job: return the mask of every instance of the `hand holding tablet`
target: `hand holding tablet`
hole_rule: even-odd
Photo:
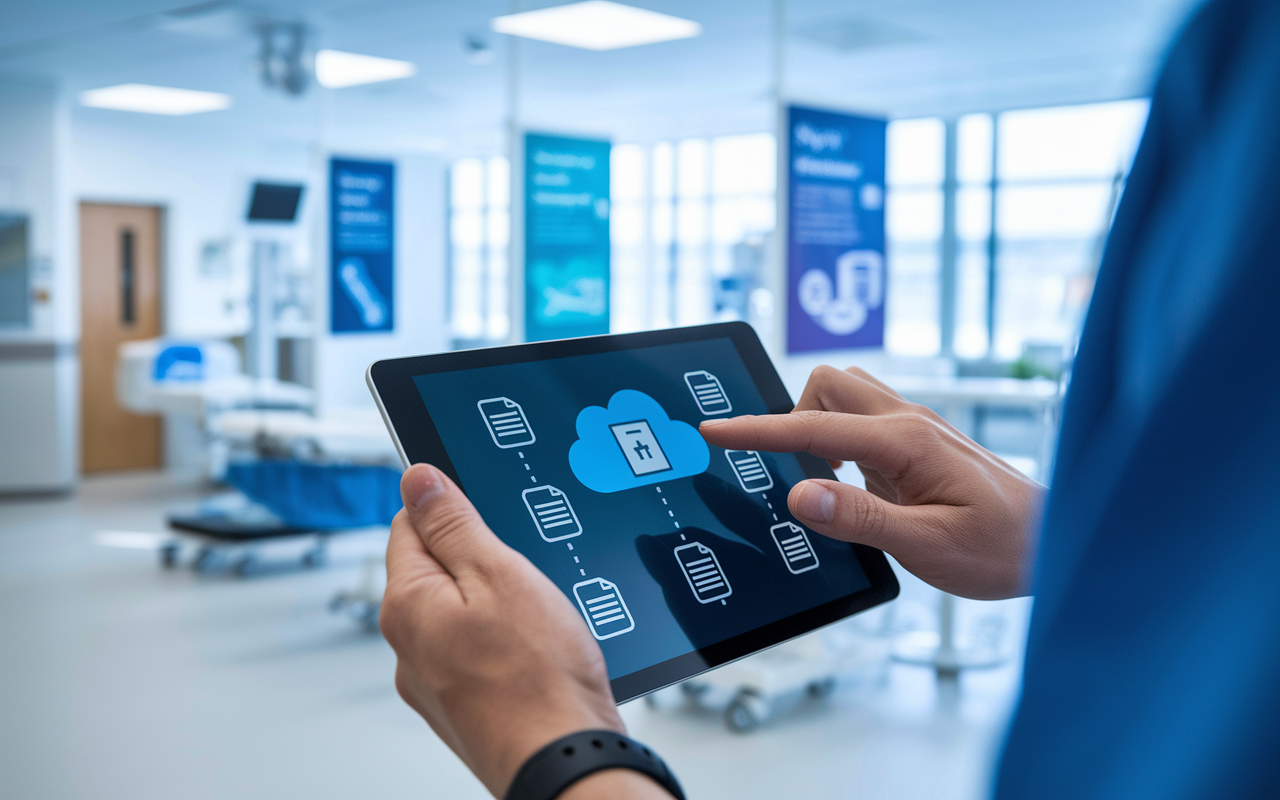
[[[496,796],[501,796],[520,765],[547,742],[582,729],[625,730],[610,694],[603,658],[569,600],[534,567],[495,536],[459,489],[434,466],[416,465],[405,472],[401,485],[405,508],[393,520],[387,556],[388,582],[379,625],[399,657],[396,679],[397,690]]]
[[[881,543],[924,579],[977,596],[1009,596],[1020,588],[1029,534],[1043,490],[932,416],[859,371],[816,370],[795,413],[753,334],[731,325],[450,354],[374,364],[369,379],[406,462],[431,461],[441,468],[412,467],[402,483],[407,508],[393,524],[382,626],[399,659],[399,691],[495,793],[500,793],[524,757],[567,732],[592,727],[622,730],[609,695],[623,700],[890,598],[897,587],[878,550],[838,544],[830,538]],[[583,367],[559,347],[594,355],[707,340],[730,339],[714,370],[725,398],[742,399],[747,417],[702,426],[706,454],[667,425],[696,425],[706,419],[670,350],[589,372],[596,379],[646,384],[664,415],[640,408],[648,428],[609,418],[608,398],[592,412],[539,418],[532,403],[521,404],[518,438],[537,440],[526,448],[501,448],[473,398],[470,413],[430,413],[444,396],[494,398],[492,383],[541,388],[563,405]],[[843,559],[863,572],[843,571],[843,596],[719,641],[729,623],[777,612],[776,587],[823,575]],[[622,796],[623,789],[664,797],[653,782],[614,769],[576,784],[570,796]],[[819,457],[856,460],[867,478],[868,493],[835,483],[825,461],[802,453],[780,462],[769,449],[809,448]],[[655,664],[638,636],[647,628],[712,643]],[[534,363],[550,353],[562,357],[559,369],[531,380],[477,379],[474,369]],[[601,425],[617,452],[588,450],[575,471],[565,450]],[[745,352],[744,367],[760,394],[737,393],[731,355]],[[568,514],[578,535],[560,541],[539,534]],[[468,500],[444,473],[469,470]],[[550,441],[563,461],[535,458],[534,447]],[[665,413],[680,404],[663,375],[689,397],[683,412]],[[424,390],[422,384],[452,371],[455,379]],[[613,410],[623,417],[640,407],[625,401]],[[515,458],[500,468],[492,457],[503,450]],[[877,428],[899,434],[895,440],[867,434]],[[494,509],[481,520],[475,499]],[[631,545],[611,550],[592,538]],[[650,471],[660,452],[668,467]]]
[[[732,414],[777,415],[791,410],[790,399],[750,326],[736,323],[636,334],[557,341],[377,362],[369,368],[368,380],[406,464],[425,462],[437,466],[459,485],[497,537],[523,555],[558,586],[603,650],[614,694],[622,702],[829,624],[896,596],[897,584],[881,552],[816,535],[789,511],[787,493],[802,480],[835,478],[827,464],[806,454],[761,452],[757,449],[716,447],[699,434],[698,424]]]

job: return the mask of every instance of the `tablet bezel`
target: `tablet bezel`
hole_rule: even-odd
[[[501,346],[377,361],[368,367],[365,378],[405,465],[424,462],[438,466],[466,492],[414,380],[415,376],[707,340],[726,338],[731,339],[770,413],[789,413],[795,405],[754,330],[744,322],[733,322],[646,332],[608,335]],[[870,583],[870,587],[747,632],[611,680],[612,691],[619,704],[805,634],[895,598],[900,590],[892,569],[881,551],[864,545],[849,544]],[[807,478],[837,479],[828,462],[802,452],[795,454]]]

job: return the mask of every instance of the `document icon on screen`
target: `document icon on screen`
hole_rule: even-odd
[[[772,526],[770,531],[789,571],[795,575],[817,568],[819,564],[818,558],[804,529],[789,521]]]
[[[758,452],[754,451],[726,450],[725,455],[742,487],[747,493],[767,491],[773,487],[773,481]]]
[[[534,522],[541,537],[548,542],[554,542],[578,536],[582,533],[581,525],[566,495],[561,490],[548,485],[525,489],[522,493],[523,500]]]
[[[536,439],[520,404],[505,397],[497,397],[478,401],[477,405],[495,444],[504,449],[533,444]]]
[[[598,640],[604,640],[632,631],[636,625],[617,586],[611,582],[601,578],[594,578],[573,585],[573,593],[594,637]]]
[[[693,542],[675,548],[675,555],[688,582],[696,597],[700,603],[709,603],[729,597],[733,592],[713,550],[698,542]]]
[[[708,416],[727,413],[732,410],[732,406],[725,393],[719,379],[714,375],[705,371],[693,371],[684,374],[684,380],[692,393],[701,413]]]

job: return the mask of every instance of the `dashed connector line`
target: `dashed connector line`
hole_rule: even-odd
[[[667,508],[668,514],[672,520],[674,526],[678,531],[681,527],[680,523],[675,518],[674,511],[669,508]],[[668,500],[665,498],[661,498],[664,506],[669,506]],[[661,496],[662,489],[659,485],[654,488]],[[685,534],[681,533],[680,537],[682,541],[687,541]]]
[[[766,500],[766,504],[768,508],[772,513],[773,521],[777,522],[779,518],[776,512],[777,511],[773,511],[773,504],[768,500],[768,496],[767,492],[762,492],[762,498]]]
[[[536,476],[530,474],[530,479],[535,485],[537,482]],[[518,455],[523,461],[525,458],[523,451],[518,451]],[[530,471],[531,467],[529,463],[526,462],[524,465],[526,471]]]
[[[537,477],[531,473],[531,466],[528,462],[523,451],[517,451],[517,454],[524,464],[525,471],[530,472],[530,479],[532,483],[537,484]],[[571,551],[575,550],[572,542],[566,542],[567,549]],[[578,556],[573,556],[574,564],[580,564],[580,560]],[[579,570],[581,576],[586,577],[585,569],[580,567]]]

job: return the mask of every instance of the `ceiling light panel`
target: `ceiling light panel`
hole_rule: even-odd
[[[315,73],[317,82],[325,88],[340,88],[405,78],[416,74],[416,65],[411,62],[325,49],[317,52],[315,58]]]
[[[225,94],[140,84],[123,84],[81,92],[78,99],[83,106],[163,115],[178,116],[225,109],[232,105],[232,97]]]
[[[702,26],[697,22],[605,0],[589,0],[583,2],[497,17],[492,20],[492,28],[496,32],[592,50],[602,51],[700,36]]]

